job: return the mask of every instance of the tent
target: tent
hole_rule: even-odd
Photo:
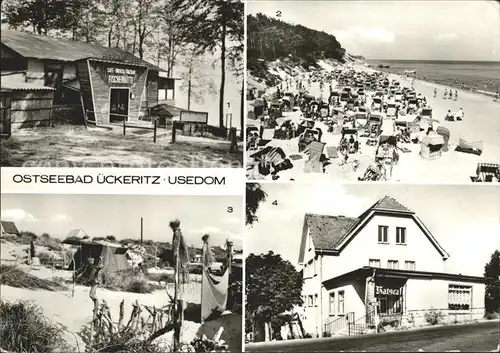
[[[98,258],[102,256],[103,266],[103,273],[112,273],[128,269],[129,266],[126,255],[128,248],[124,247],[82,240],[72,239],[67,239],[62,243],[79,247],[78,248],[74,256],[75,268],[77,270],[82,268],[88,263],[88,259],[92,258],[95,264]],[[70,265],[70,268],[73,268],[73,260]]]

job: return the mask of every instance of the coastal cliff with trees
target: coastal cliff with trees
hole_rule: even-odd
[[[311,66],[316,66],[318,60],[325,59],[332,59],[343,63],[346,51],[333,35],[305,27],[301,25],[295,25],[259,13],[255,15],[247,15],[247,68],[253,76],[262,77],[266,68],[265,63],[278,60],[284,61],[293,66],[297,65],[307,69]]]

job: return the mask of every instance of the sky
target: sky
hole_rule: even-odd
[[[355,55],[362,55],[368,59],[419,60],[500,61],[500,4],[492,0],[429,0],[381,1],[377,0],[323,1],[258,1],[248,2],[248,14],[262,13],[274,17],[279,10],[283,21],[301,25],[335,35],[337,39],[348,52]]]
[[[227,238],[233,241],[236,248],[242,248],[243,217],[242,198],[237,196],[154,196],[130,195],[78,195],[34,194],[1,194],[1,219],[5,221],[14,221],[20,231],[31,231],[40,235],[45,232],[54,237],[64,239],[72,229],[83,229],[91,238],[113,235],[118,239],[140,239],[140,217],[143,217],[144,240],[166,241],[171,242],[172,232],[169,226],[170,221],[177,218],[181,221],[181,229],[188,243],[197,247],[202,245],[201,237],[207,233],[211,235],[211,246],[223,246]],[[233,207],[233,213],[227,213],[227,207]]]
[[[281,255],[285,259],[297,265],[302,231],[304,213],[312,213],[330,215],[343,215],[347,217],[357,217],[383,196],[388,195],[416,213],[440,244],[451,255],[445,264],[445,272],[482,276],[484,271],[484,266],[495,249],[500,249],[500,188],[487,186],[422,185],[340,184],[291,184],[276,183],[278,184],[261,184],[268,195],[266,202],[261,204],[257,214],[260,220],[251,227],[247,227],[247,234],[245,240],[245,253],[262,254],[271,250]]]

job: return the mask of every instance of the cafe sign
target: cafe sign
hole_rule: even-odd
[[[375,295],[382,296],[401,296],[402,292],[402,289],[400,288],[387,288],[383,286],[376,286],[375,289]]]
[[[108,83],[113,84],[130,84],[130,85],[134,83],[136,75],[136,70],[132,69],[128,69],[112,67],[108,67],[107,70],[108,79]]]

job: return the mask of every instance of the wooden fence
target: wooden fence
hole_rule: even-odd
[[[123,128],[123,136],[126,136],[127,130],[127,128],[132,129],[137,129],[148,130],[153,131],[153,141],[155,144],[157,140],[158,120],[157,118],[152,119],[152,127],[147,126],[135,125],[131,124],[127,122],[127,118],[131,116],[128,115],[118,114],[113,114],[113,116],[120,117],[124,118],[121,124]],[[89,123],[94,124],[98,127],[110,128],[107,126],[103,126],[97,125],[97,123],[93,121],[89,121],[87,117],[86,118],[87,125]],[[87,109],[86,114],[91,113],[95,115],[98,114],[102,114],[97,112],[88,110]],[[116,124],[111,124],[114,125]]]

